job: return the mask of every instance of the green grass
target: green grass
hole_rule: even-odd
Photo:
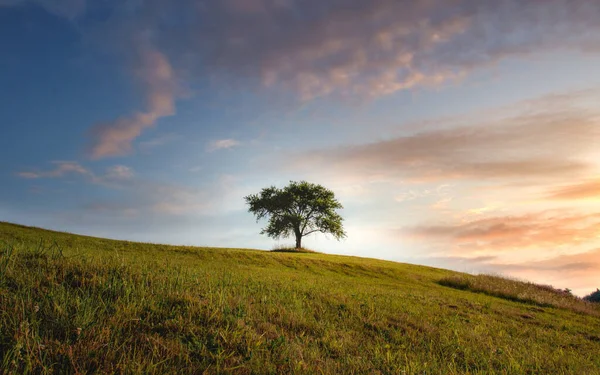
[[[515,294],[486,292],[469,281],[463,291],[442,281],[469,276],[440,269],[368,259],[311,253],[288,253],[232,249],[181,247],[99,239],[0,223],[0,373],[13,374],[39,373],[210,374],[600,374],[600,320],[596,306],[583,310],[572,307],[582,301],[574,298],[571,305],[511,298]]]

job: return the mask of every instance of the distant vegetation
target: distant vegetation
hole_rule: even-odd
[[[585,297],[584,298],[585,301],[596,303],[600,303],[600,289],[597,289],[596,291]]]
[[[319,252],[310,249],[304,248],[296,248],[293,246],[277,246],[272,249],[271,252],[295,253],[317,253]]]
[[[543,307],[554,307],[568,309],[579,312],[595,315],[600,317],[600,309],[581,299],[573,295],[568,291],[554,288],[548,285],[541,285],[529,282],[523,282],[503,277],[491,275],[453,275],[440,279],[439,284],[462,290],[485,294],[513,301],[525,303]]]
[[[549,297],[501,298],[481,292],[473,293],[484,281],[478,277],[459,283],[464,275],[440,269],[368,259],[311,253],[300,254],[232,249],[180,247],[98,239],[0,223],[0,374],[89,374],[93,373],[154,374],[600,374],[600,321],[595,310],[577,311]],[[440,280],[452,280],[464,290],[439,285]]]

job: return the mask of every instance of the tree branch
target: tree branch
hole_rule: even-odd
[[[305,218],[305,221],[301,231],[301,234],[304,234],[304,230],[305,230],[311,216],[315,210],[314,206],[309,212]]]
[[[322,230],[320,229],[317,229],[310,231],[304,234],[302,234],[302,236],[306,236],[315,232],[322,232]]]

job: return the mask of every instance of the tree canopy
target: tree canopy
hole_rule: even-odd
[[[296,248],[301,248],[302,238],[316,232],[331,234],[338,240],[347,236],[341,223],[343,219],[335,210],[343,208],[332,191],[320,185],[303,181],[299,182],[291,181],[289,185],[281,189],[274,186],[262,189],[260,193],[249,195],[244,198],[249,207],[249,211],[256,216],[257,222],[264,218],[269,219],[266,227],[262,229],[261,233],[273,238],[289,237],[293,234],[296,240]]]

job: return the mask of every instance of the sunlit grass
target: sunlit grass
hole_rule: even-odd
[[[467,290],[472,292],[481,293],[513,301],[536,305],[542,307],[556,307],[591,314],[600,317],[600,308],[571,294],[570,292],[554,288],[549,285],[542,285],[529,282],[515,280],[510,278],[493,275],[476,275],[478,276],[460,274],[462,275],[453,275],[440,279],[439,284],[462,290]]]
[[[0,223],[0,346],[0,373],[15,374],[37,373],[216,374],[592,374],[600,373],[600,319],[595,315],[565,307],[527,303],[439,285],[440,281],[459,274],[444,270],[376,260],[311,253],[296,254],[262,251],[166,246],[107,240],[52,232]]]
[[[303,248],[296,248],[293,246],[280,245],[282,246],[276,246],[271,249],[271,252],[293,253],[320,253],[314,250],[302,247]]]

